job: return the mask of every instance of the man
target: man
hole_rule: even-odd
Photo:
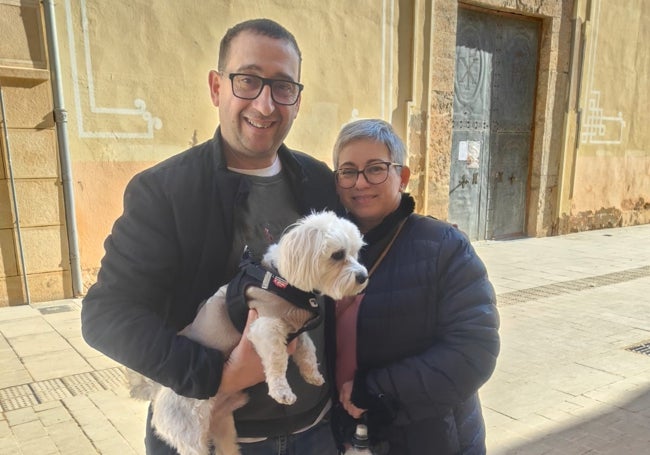
[[[268,396],[261,363],[246,336],[227,359],[221,352],[204,347],[176,334],[195,317],[198,306],[234,276],[245,244],[260,258],[269,244],[277,240],[286,226],[313,209],[339,208],[330,168],[303,153],[291,151],[283,143],[299,110],[302,87],[300,79],[301,54],[294,37],[278,23],[264,19],[243,22],[227,31],[220,45],[218,69],[208,74],[212,101],[219,111],[220,123],[213,138],[136,175],[124,191],[124,210],[107,240],[97,283],[89,290],[82,307],[82,331],[87,343],[123,364],[185,396],[206,399],[219,391],[249,390],[250,402],[234,414],[243,454],[300,453],[336,454],[335,445],[325,415],[329,407],[329,386],[317,387],[305,383],[290,361],[288,379],[299,400],[292,406],[279,405]],[[147,454],[176,453],[155,436],[148,421],[146,440]],[[326,370],[322,325],[311,333],[317,346],[323,374]]]

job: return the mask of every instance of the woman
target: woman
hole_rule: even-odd
[[[351,416],[366,421],[376,451],[393,455],[454,454],[485,454],[485,430],[477,391],[492,375],[499,350],[498,319],[494,292],[484,265],[463,233],[450,224],[428,217],[414,214],[414,201],[405,191],[411,172],[405,164],[405,147],[390,125],[382,120],[358,120],[343,127],[334,146],[333,158],[338,194],[350,217],[359,227],[367,244],[360,257],[372,273],[363,298],[337,302],[337,383],[340,401],[336,426],[351,434],[356,420],[341,423],[343,408]]]

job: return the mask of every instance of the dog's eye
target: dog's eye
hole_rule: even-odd
[[[331,257],[332,259],[338,261],[342,260],[345,258],[345,254],[344,250],[340,250],[335,252],[331,255]]]

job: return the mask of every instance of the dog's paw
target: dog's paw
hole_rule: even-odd
[[[273,385],[269,384],[269,394],[273,399],[279,403],[283,404],[288,405],[294,404],[297,398],[288,385],[289,384],[277,384]]]
[[[305,376],[304,378],[307,383],[317,386],[322,386],[325,382],[324,377],[317,371],[316,371],[311,374]]]

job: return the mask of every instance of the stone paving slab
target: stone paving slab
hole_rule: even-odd
[[[495,455],[589,454],[614,455],[650,454],[650,356],[629,349],[650,340],[650,224],[536,239],[476,242],[474,246],[486,264],[497,293],[501,317],[502,350],[494,375],[480,391],[487,428],[488,454]],[[85,344],[79,330],[80,300],[73,299],[0,309],[0,455],[30,454],[144,454],[143,438],[147,404],[130,398],[124,385],[122,367]]]

